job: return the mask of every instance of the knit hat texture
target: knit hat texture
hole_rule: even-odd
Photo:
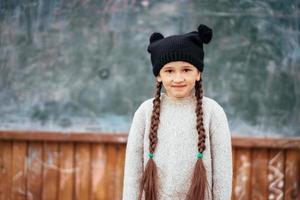
[[[212,29],[207,26],[203,24],[200,24],[197,29],[199,31],[193,31],[185,34],[179,35],[173,35],[165,37],[159,32],[152,33],[149,40],[150,44],[148,46],[147,50],[151,55],[151,61],[153,68],[152,70],[155,77],[158,75],[162,67],[169,62],[176,61],[183,61],[188,62],[195,66],[198,70],[202,72],[204,67],[203,65],[204,55],[203,47],[203,43],[207,44],[211,41],[212,37]]]

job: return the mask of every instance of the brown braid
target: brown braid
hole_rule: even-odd
[[[157,168],[155,163],[153,159],[151,157],[149,158],[142,176],[142,179],[140,184],[140,188],[138,200],[142,199],[143,190],[145,190],[145,200],[158,200],[157,195],[158,197],[157,190]],[[156,92],[155,97],[153,101],[153,109],[151,119],[151,124],[149,136],[149,140],[150,142],[149,147],[149,151],[152,155],[154,153],[157,143],[158,139],[157,138],[157,132],[159,123],[160,111],[160,97],[162,85],[162,82],[157,81],[156,84]]]
[[[203,113],[202,106],[203,96],[202,79],[199,80],[201,81],[196,81],[195,88],[195,94],[197,101],[196,108],[197,122],[196,129],[197,127],[198,137],[198,152],[203,153],[203,152],[205,149],[205,140],[206,136],[203,121]]]
[[[191,184],[186,197],[186,200],[204,200],[205,196],[205,191],[208,187],[206,170],[204,166],[202,158],[198,158],[195,165],[193,174]],[[195,94],[197,102],[196,105],[196,111],[197,119],[196,126],[198,134],[198,152],[202,154],[205,149],[205,140],[206,136],[203,121],[203,110],[202,105],[203,95],[202,78],[200,78],[200,81],[196,81],[195,86]]]

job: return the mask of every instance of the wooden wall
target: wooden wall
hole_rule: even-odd
[[[38,199],[50,199],[64,200],[73,199],[87,199],[120,200],[122,195],[123,172],[127,134],[104,134],[82,133],[24,132],[0,131],[0,200],[19,199],[33,200]],[[233,159],[234,173],[232,199],[240,200],[249,199],[300,200],[300,138],[277,139],[273,138],[254,138],[232,137],[233,149]]]
[[[233,138],[233,169],[234,173],[233,184],[232,199],[237,200],[300,200],[300,139],[280,139],[246,138]]]

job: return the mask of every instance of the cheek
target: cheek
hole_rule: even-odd
[[[199,80],[199,75],[198,74],[194,74],[191,76],[191,80],[197,81],[198,78]]]
[[[187,80],[189,84],[190,85],[195,85],[195,84],[197,80],[197,79],[193,77]]]
[[[170,82],[172,80],[172,76],[170,75],[166,75],[162,76],[162,81],[165,82]]]

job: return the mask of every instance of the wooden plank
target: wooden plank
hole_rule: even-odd
[[[11,189],[12,181],[11,183],[12,177],[12,143],[10,142],[6,142],[0,141],[0,175],[1,179],[0,184],[0,200],[10,200],[11,198]]]
[[[105,177],[108,156],[107,153],[107,149],[105,144],[92,144],[92,151],[91,166],[92,176],[91,178],[92,182],[91,199],[93,200],[97,200],[108,199],[106,195],[107,191],[105,189],[106,179],[105,181],[106,175]]]
[[[86,142],[97,143],[101,142],[110,143],[126,143],[127,141],[128,133],[122,133],[124,132],[116,133],[100,133],[78,132],[60,132],[38,131],[1,131],[0,129],[0,140],[10,140],[33,141],[46,141],[51,142],[49,141],[64,142]]]
[[[285,170],[285,200],[299,200],[300,198],[300,151],[298,150],[288,150],[286,151]]]
[[[75,171],[74,164],[74,147],[73,143],[61,143],[60,146],[59,160],[60,166],[59,171],[60,169],[59,178],[59,187],[58,194],[59,200],[66,200],[73,199],[73,193],[74,175]]]
[[[17,141],[13,142],[13,159],[12,170],[13,174],[12,197],[13,200],[25,200],[26,198],[26,193],[27,169],[26,161],[27,159],[27,143],[25,142],[20,142]]]
[[[268,151],[265,149],[253,149],[252,152],[252,159],[251,180],[251,199],[259,200],[263,200],[268,199],[267,177],[268,165]]]
[[[107,194],[106,199],[116,199],[116,192],[115,188],[116,188],[115,182],[116,174],[117,154],[117,152],[116,145],[108,145],[107,148],[107,154],[108,158],[107,161],[107,165],[105,175],[106,184],[105,186]],[[107,192],[108,191],[110,192]]]
[[[28,169],[27,178],[27,199],[30,200],[37,199],[41,199],[42,189],[42,152],[42,144],[39,142],[30,142],[28,145],[28,152],[27,165]]]
[[[298,137],[282,137],[278,138],[270,137],[258,137],[234,136],[232,140],[232,145],[236,147],[243,148],[267,148],[278,149],[276,148],[285,149],[300,149],[300,138]]]
[[[268,171],[268,176],[267,174],[268,180],[268,199],[284,199],[284,168],[285,164],[284,159],[285,161],[284,154],[284,150],[275,150],[271,149],[269,154]]]
[[[44,142],[43,153],[43,182],[42,199],[45,200],[53,200],[58,198],[58,185],[59,165],[59,159],[58,144],[54,142],[46,142],[45,144]]]
[[[117,144],[119,145],[113,145],[116,147],[116,151],[117,155],[116,154],[117,161],[116,159],[115,179],[114,177],[115,183],[114,182],[115,187],[115,199],[122,199],[123,180],[124,175],[123,172],[124,172],[125,156],[126,146],[122,144]]]
[[[64,132],[42,131],[18,131],[4,130],[0,130],[0,140],[11,140],[34,141],[46,141],[69,142],[86,142],[97,143],[101,142],[110,143],[117,143],[126,144],[128,135],[128,133],[122,132],[110,132],[112,133],[104,132]],[[232,144],[234,147],[247,148],[271,148],[275,149],[279,147],[283,149],[300,149],[300,137],[276,137],[278,138],[270,137],[260,137],[238,136],[238,134],[233,134],[236,135],[232,137]]]
[[[75,187],[76,195],[75,199],[82,200],[87,200],[89,199],[90,187],[90,152],[91,154],[90,148],[90,144],[86,143],[77,143],[75,147],[76,150],[75,157],[76,174],[75,179]]]
[[[241,199],[246,200],[250,199],[250,183],[251,163],[251,153],[249,149],[239,148],[241,149],[236,149],[236,183],[234,188],[233,189],[233,198],[239,200]]]
[[[236,172],[236,162],[237,164],[236,160],[236,156],[237,148],[232,148],[232,163],[233,171],[232,186],[232,200],[235,200],[235,196],[233,195],[234,191],[234,188],[236,188],[236,175],[237,177]]]

